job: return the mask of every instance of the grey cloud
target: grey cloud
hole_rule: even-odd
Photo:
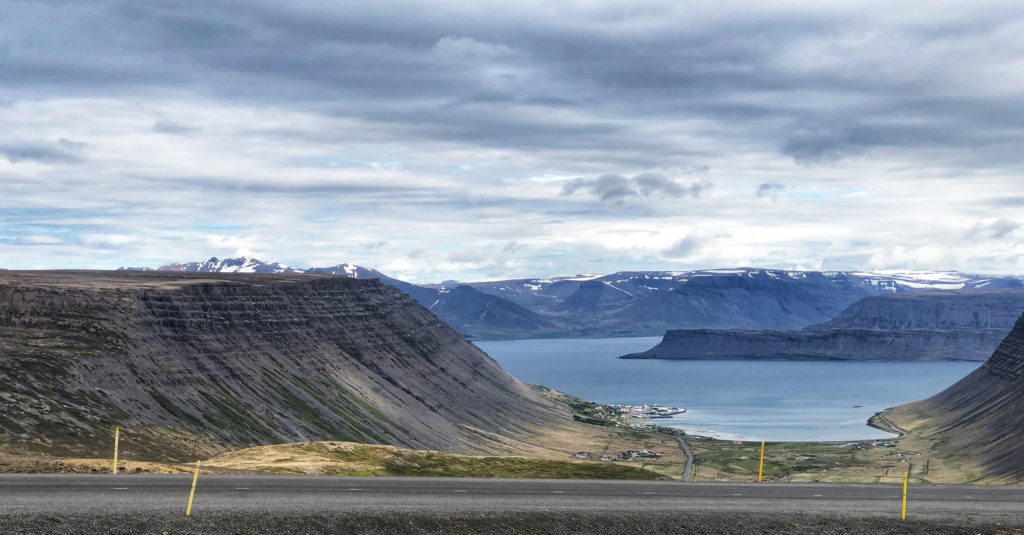
[[[1024,195],[1018,195],[1014,196],[1007,196],[990,199],[985,202],[985,206],[991,205],[1015,207],[1020,206],[1024,206]]]
[[[13,164],[25,161],[31,161],[50,164],[77,164],[84,161],[83,152],[85,144],[62,139],[55,142],[47,141],[24,141],[0,142],[0,155]]]
[[[768,5],[753,11],[729,3],[651,1],[623,8],[609,3],[487,5],[444,1],[421,4],[383,0],[353,7],[323,0],[297,2],[212,0],[171,3],[106,0],[98,2],[5,2],[0,40],[0,91],[1,113],[16,119],[23,108],[83,117],[80,131],[102,132],[119,123],[143,126],[139,136],[152,136],[145,118],[165,117],[203,124],[175,110],[204,109],[225,126],[215,140],[190,138],[182,153],[216,156],[236,149],[265,173],[232,176],[234,158],[212,161],[201,170],[157,170],[144,155],[117,151],[118,165],[87,158],[83,150],[46,143],[40,151],[7,146],[0,160],[83,164],[74,172],[19,166],[20,179],[0,178],[0,200],[11,206],[76,206],[83,201],[102,210],[94,219],[144,222],[150,234],[235,207],[237,219],[270,213],[287,220],[282,204],[300,212],[305,204],[346,205],[337,226],[363,225],[371,213],[385,222],[372,231],[396,254],[421,245],[439,259],[454,246],[438,237],[479,217],[529,221],[531,235],[493,230],[453,234],[494,244],[520,238],[536,258],[562,226],[582,221],[596,229],[617,227],[624,217],[665,218],[666,226],[691,224],[693,218],[759,226],[778,222],[730,211],[730,196],[667,213],[644,199],[697,197],[707,189],[700,170],[685,171],[695,161],[711,162],[727,180],[780,179],[794,189],[828,180],[862,182],[867,191],[885,181],[914,180],[941,188],[944,179],[960,192],[973,177],[983,173],[992,198],[965,217],[1012,218],[1024,201],[1017,193],[1024,166],[1024,91],[1014,78],[991,73],[1017,73],[1024,43],[1018,30],[1024,16],[1014,2],[950,2],[926,11],[835,1],[814,10]],[[408,174],[424,173],[423,188],[369,180],[352,185],[323,170],[284,169],[293,158],[340,154],[360,159],[396,148]],[[537,176],[587,177],[566,185],[566,195],[594,196],[618,210],[566,197],[539,201],[508,194],[509,184]],[[280,233],[285,250],[320,234],[297,222],[284,233],[247,220],[264,241]],[[864,198],[858,206],[875,216],[914,198]],[[30,133],[36,126],[61,133],[43,117],[33,117],[8,134],[31,139],[55,136]],[[165,134],[188,134],[193,125],[157,121],[151,130]],[[141,191],[164,200],[164,217],[142,209]],[[665,177],[601,176],[608,170],[662,170]],[[862,234],[872,234],[867,218],[843,214],[842,223]],[[401,223],[411,212],[438,225],[411,229]],[[89,121],[93,104],[107,104],[113,114]],[[271,156],[243,149],[263,144],[281,148]],[[838,163],[836,171],[786,167]],[[820,238],[813,244],[791,244],[792,249],[821,250]],[[864,176],[850,177],[844,166],[863,166]],[[129,174],[153,174],[124,186]],[[812,209],[792,216],[815,220]],[[569,253],[560,264],[584,261]],[[278,119],[249,125],[254,116]],[[327,247],[349,247],[348,237]],[[388,234],[394,226],[414,235]],[[736,184],[719,178],[730,193]],[[178,176],[189,172],[224,176]],[[55,187],[76,179],[76,187]]]
[[[382,248],[388,245],[390,242],[383,240],[375,240],[377,241],[362,242],[358,244],[359,247],[371,250],[374,250]]]
[[[480,261],[483,257],[480,253],[472,249],[460,249],[450,252],[447,256],[449,261],[457,263],[471,263]]]
[[[153,126],[153,131],[158,133],[176,135],[186,135],[194,133],[200,130],[199,128],[186,125],[167,120],[157,120]]]
[[[603,202],[614,204],[621,204],[627,200],[633,198],[661,196],[667,196],[676,198],[689,196],[697,198],[703,195],[714,186],[710,181],[701,181],[688,184],[683,184],[658,173],[643,173],[630,178],[616,174],[605,174],[593,179],[577,178],[570,181],[563,186],[561,192],[562,196],[571,196],[581,191],[586,192],[598,198]]]
[[[965,233],[965,237],[972,239],[979,239],[977,238],[997,240],[1005,238],[1022,227],[1021,223],[1017,221],[1006,219],[1000,219],[990,222],[979,222],[974,225]]]
[[[847,130],[824,127],[825,128],[799,128],[790,133],[780,150],[784,154],[791,157],[795,162],[806,165],[824,163],[834,163],[845,157],[861,153],[866,149],[857,144],[851,131]]]
[[[460,62],[465,61],[492,61],[512,56],[515,52],[506,45],[486,42],[467,37],[447,36],[437,41],[433,50],[444,58]]]
[[[503,255],[514,255],[526,249],[526,245],[513,240],[504,243],[500,250]]]
[[[603,201],[620,202],[625,198],[637,195],[636,189],[627,178],[621,175],[606,174],[593,179],[577,178],[572,180],[563,186],[561,192],[562,196],[572,196],[579,190],[588,190]]]
[[[757,198],[769,198],[776,201],[778,195],[782,193],[787,188],[783,184],[771,182],[767,182],[759,185],[754,193]]]
[[[686,258],[691,256],[699,250],[705,242],[693,233],[690,233],[679,240],[665,250],[663,254],[666,258],[681,259]]]
[[[762,17],[737,11],[723,17],[712,8],[658,3],[609,16],[599,3],[574,13],[532,9],[494,11],[382,1],[353,11],[328,2],[284,3],[254,0],[241,10],[226,0],[168,5],[113,0],[105,3],[18,4],[5,11],[10,31],[0,41],[10,48],[0,88],[28,88],[48,94],[153,94],[176,89],[214,99],[289,107],[375,121],[401,137],[455,140],[469,145],[542,150],[549,163],[571,160],[591,164],[666,165],[686,161],[676,142],[643,135],[644,127],[702,118],[720,136],[735,137],[737,141],[772,147],[802,164],[828,163],[881,146],[979,147],[981,154],[963,156],[1022,165],[1021,156],[1003,150],[986,137],[984,125],[1004,125],[1003,135],[1024,141],[1024,112],[1015,93],[1005,97],[959,92],[954,102],[942,82],[969,79],[972,69],[996,68],[1019,43],[1000,27],[1019,19],[1019,13],[999,3],[955,16],[955,33],[946,17],[903,16],[878,20],[872,10],[841,5],[818,13],[787,9],[769,10]],[[548,120],[543,114],[517,113],[522,107],[567,105],[586,110],[585,115]],[[949,61],[942,55],[950,49],[963,49],[971,61]],[[728,122],[742,122],[743,129],[720,128]],[[453,113],[451,103],[473,105]],[[39,42],[39,47],[16,46],[23,41]]]

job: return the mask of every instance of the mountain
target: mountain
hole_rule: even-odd
[[[499,338],[523,338],[547,335],[551,336],[564,335],[565,331],[544,317],[526,308],[499,297],[483,293],[467,285],[461,285],[449,290],[438,291],[438,298],[428,309],[460,332],[471,333],[476,337],[492,339]]]
[[[386,285],[396,288],[432,312],[459,332],[470,338],[502,338],[529,337],[546,334],[567,332],[531,311],[502,298],[482,293],[468,287],[457,292],[420,286],[390,277],[376,270],[349,263],[327,267],[295,268],[278,263],[267,263],[254,258],[244,257],[223,260],[213,257],[206,261],[160,266],[157,271],[231,273],[298,273],[340,276],[359,279],[376,279]],[[126,270],[135,268],[120,268]]]
[[[901,295],[933,290],[1007,289],[1024,287],[1020,277],[996,277],[944,272],[839,272],[790,271],[749,268],[684,271],[627,271],[604,275],[583,274],[570,277],[520,279],[462,283],[447,281],[441,284],[419,285],[393,278],[375,270],[349,263],[330,267],[296,268],[244,257],[164,266],[158,269],[193,272],[295,272],[329,274],[358,278],[375,278],[406,293],[466,336],[479,339],[530,338],[556,336],[659,336],[673,329],[759,329],[792,330],[826,322],[863,297],[886,295]],[[458,300],[446,305],[447,292],[463,285],[477,290],[477,294],[461,293]]]
[[[661,335],[671,329],[798,329],[829,320],[862,298],[877,295],[901,295],[936,289],[953,290],[1024,287],[1020,278],[979,276],[947,272],[838,272],[788,271],[750,268],[672,272],[620,272],[602,276],[590,275],[549,279],[525,279],[467,283],[482,292],[502,297],[547,316],[566,327],[572,326],[588,336]]]
[[[917,330],[996,330],[1001,332],[1000,340],[1012,329],[1018,316],[1024,312],[1024,289],[949,291],[928,291],[917,293],[868,297],[856,302],[831,320],[807,328],[815,330],[846,329],[861,329],[894,331]]]
[[[1024,312],[1024,290],[999,290],[928,291],[867,297],[856,302],[830,321],[798,330],[681,329],[667,331],[661,342],[648,351],[627,355],[622,358],[697,359],[829,359],[852,360],[985,360],[1011,329],[1016,318]]]
[[[565,312],[585,316],[592,316],[616,309],[633,300],[634,295],[608,282],[598,280],[582,281],[572,293],[567,295],[553,310],[559,312]]]
[[[755,268],[736,268],[687,271],[626,271],[603,275],[578,275],[573,277],[520,279],[466,283],[484,292],[500,296],[528,307],[554,308],[587,281],[601,281],[623,290],[636,297],[643,297],[659,291],[706,279],[750,279],[766,281],[777,280],[820,284],[827,281],[840,288],[856,288],[873,295],[916,292],[922,290],[944,290],[1024,288],[1024,278],[1015,276],[993,276],[965,274],[953,272],[901,271],[861,272],[855,271],[792,271]]]
[[[529,436],[563,415],[552,401],[504,372],[494,361],[406,295],[377,281],[310,274],[147,272],[4,272],[0,276],[0,438],[8,445],[60,455],[95,456],[109,452],[112,426],[123,425],[124,455],[182,461],[240,446],[314,440],[340,440],[469,453],[489,451],[497,444]]]
[[[928,399],[891,409],[883,413],[884,417],[909,433],[908,440],[923,441],[930,445],[931,453],[958,467],[960,471],[970,475],[970,480],[986,479],[997,482],[1018,482],[1024,479],[1024,450],[1020,446],[1024,438],[1024,316],[1022,316],[1009,334],[986,362],[975,371],[949,388]]]

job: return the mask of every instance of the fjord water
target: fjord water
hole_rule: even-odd
[[[689,412],[656,423],[681,428],[692,434],[736,439],[782,441],[836,441],[892,437],[866,425],[867,418],[888,407],[929,397],[956,382],[981,364],[974,362],[913,362],[769,361],[740,360],[718,361],[653,360],[619,360],[618,356],[648,349],[660,341],[659,337],[638,338],[517,340],[509,341],[481,341],[476,344],[520,380],[549,387],[593,401],[614,404],[659,404],[685,407]]]

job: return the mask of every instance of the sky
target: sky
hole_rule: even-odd
[[[0,1],[0,267],[12,269],[75,268],[112,269],[242,255],[304,267],[353,262],[411,281],[472,280],[614,272],[746,266],[815,270],[911,269],[1024,274],[1024,8],[1019,1],[830,2],[640,1],[393,2],[281,1]]]

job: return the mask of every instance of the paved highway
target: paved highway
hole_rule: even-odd
[[[751,484],[553,480],[503,480],[411,478],[379,478],[200,475],[193,513],[199,515],[220,511],[375,511],[518,512],[659,511],[715,510],[775,513],[792,512],[898,516],[900,489],[897,485],[823,484]],[[0,514],[58,514],[113,510],[162,513],[183,511],[192,478],[185,476],[124,475],[0,475]],[[908,513],[913,517],[994,519],[1014,523],[1024,523],[1024,486],[1006,487],[911,485]]]

